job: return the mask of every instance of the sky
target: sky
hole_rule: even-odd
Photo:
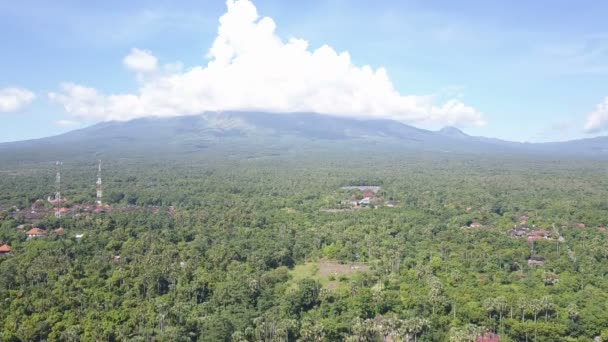
[[[312,0],[304,1],[244,0],[184,1],[116,1],[91,2],[59,0],[0,1],[0,40],[4,43],[0,59],[0,141],[14,141],[49,136],[109,120],[128,120],[149,115],[165,117],[223,111],[313,112],[364,119],[390,119],[427,129],[437,129],[451,124],[470,134],[520,141],[560,141],[608,134],[608,20],[608,2],[594,1],[411,1]]]

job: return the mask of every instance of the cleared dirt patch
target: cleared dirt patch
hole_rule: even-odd
[[[337,261],[329,260],[323,260],[316,262],[308,262],[304,264],[295,266],[290,272],[292,276],[292,286],[295,286],[297,282],[303,279],[308,278],[316,280],[325,288],[330,290],[334,290],[340,287],[342,283],[340,280],[348,280],[355,274],[369,271],[370,269],[368,265],[361,263],[349,263],[343,264]]]
[[[318,271],[317,273],[319,277],[328,277],[333,275],[337,277],[342,276],[348,276],[352,275],[356,273],[366,272],[370,269],[367,265],[360,263],[352,263],[342,264],[338,262],[334,261],[319,261],[318,264]]]

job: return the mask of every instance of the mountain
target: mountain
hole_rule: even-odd
[[[308,113],[277,114],[253,112],[226,112],[166,118],[149,117],[123,122],[116,121],[106,122],[52,137],[0,144],[0,159],[11,159],[15,160],[64,158],[80,156],[90,159],[90,155],[109,154],[128,157],[143,156],[149,157],[167,155],[175,156],[200,152],[229,154],[266,152],[279,153],[305,150],[309,148],[320,150],[360,149],[365,150],[411,150],[449,152],[518,153],[531,153],[608,156],[608,138],[604,137],[566,142],[537,144],[511,142],[492,138],[470,136],[455,127],[446,127],[438,131],[424,130],[391,120],[361,120]]]
[[[458,139],[466,139],[470,138],[470,136],[466,134],[459,129],[455,127],[451,126],[447,126],[438,131],[438,133],[444,136],[445,136]]]

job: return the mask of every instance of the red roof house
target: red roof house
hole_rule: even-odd
[[[374,198],[375,196],[375,194],[370,192],[366,192],[362,194],[362,197],[365,198]]]
[[[498,335],[493,333],[487,333],[483,335],[478,337],[477,336],[476,342],[500,342],[500,339]]]
[[[60,234],[63,233],[63,229],[64,228],[60,227],[56,229],[54,229],[54,231],[56,234]]]
[[[43,230],[39,228],[32,228],[26,232],[27,238],[28,239],[36,238],[39,237],[43,237],[47,235],[46,231]]]
[[[9,245],[7,244],[3,244],[5,245],[0,246],[0,255],[2,255],[7,254],[11,252],[11,249]]]

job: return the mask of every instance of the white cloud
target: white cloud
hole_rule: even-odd
[[[133,48],[127,56],[123,60],[123,64],[129,69],[138,72],[151,72],[156,70],[158,66],[158,62],[157,58],[148,51]]]
[[[585,126],[585,131],[589,133],[597,132],[608,129],[608,96],[601,103],[597,105],[595,111],[588,114]]]
[[[451,99],[442,104],[435,104],[435,96],[402,95],[394,87],[385,69],[354,65],[348,52],[338,53],[328,45],[312,50],[305,40],[292,38],[284,42],[275,32],[275,22],[269,17],[260,18],[254,5],[248,0],[227,0],[227,13],[221,17],[217,36],[207,55],[209,59],[207,65],[196,66],[185,70],[167,68],[162,72],[142,80],[136,94],[102,95],[92,88],[66,82],[58,93],[49,93],[50,99],[62,105],[69,114],[102,119],[124,120],[145,116],[170,116],[196,114],[207,111],[229,111],[312,112],[351,117],[395,119],[404,122],[416,123],[473,125],[480,126],[485,124],[483,115],[457,98]],[[135,49],[123,60],[129,68],[138,72],[156,70],[157,59],[149,53]]]
[[[62,127],[69,127],[79,125],[79,122],[71,120],[63,119],[62,119],[55,122],[56,125]]]
[[[10,87],[6,88],[0,88],[0,112],[14,112],[19,110],[28,105],[33,101],[35,97],[35,93],[23,88]]]

